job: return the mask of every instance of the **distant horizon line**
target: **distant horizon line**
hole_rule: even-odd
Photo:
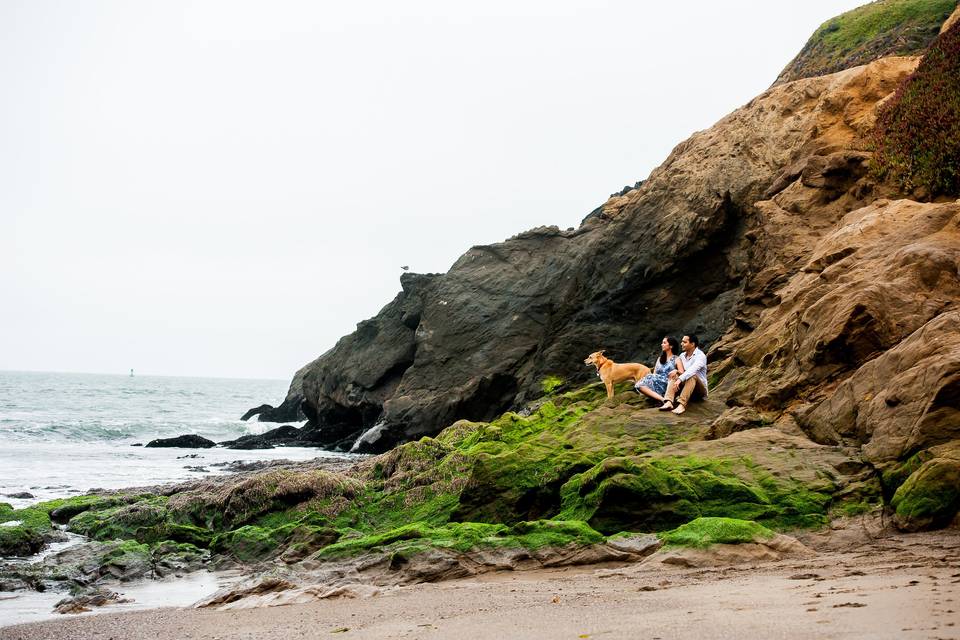
[[[139,377],[184,378],[235,380],[278,381],[285,381],[285,378],[254,377],[211,375],[162,374],[152,373],[136,373],[136,369],[131,369],[134,373],[133,377]],[[42,370],[20,369],[0,369],[0,373],[52,374],[83,375],[114,376],[123,377],[127,378],[131,377],[129,373],[82,371],[64,371]]]

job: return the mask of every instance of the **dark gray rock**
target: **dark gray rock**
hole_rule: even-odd
[[[26,491],[4,494],[5,498],[6,497],[18,499],[32,499],[36,497],[31,493]]]
[[[276,446],[288,446],[301,444],[302,430],[291,425],[285,425],[261,434],[243,436],[235,440],[221,442],[220,444],[231,449],[247,450],[260,449],[270,449]]]
[[[240,418],[245,421],[256,415],[259,422],[298,422],[308,419],[302,407],[304,400],[302,388],[303,377],[307,369],[314,363],[310,363],[296,372],[283,402],[277,407],[267,404],[263,404],[248,411]]]
[[[91,592],[86,594],[67,597],[57,602],[54,607],[54,612],[62,614],[77,614],[91,611],[93,607],[99,607],[111,604],[129,603],[134,600],[121,597],[118,593],[105,589],[96,589]]]
[[[187,434],[171,438],[157,439],[151,441],[145,445],[148,448],[208,448],[215,447],[216,443],[204,437],[191,434]]]
[[[486,420],[541,394],[541,381],[548,375],[558,375],[574,383],[585,383],[593,374],[582,365],[583,356],[602,347],[617,361],[652,361],[662,335],[696,331],[705,342],[720,337],[732,320],[740,276],[747,265],[736,233],[746,214],[730,194],[698,193],[679,199],[668,186],[653,178],[633,194],[637,202],[612,219],[590,220],[573,232],[546,226],[523,233],[499,244],[471,248],[443,275],[403,274],[401,293],[373,318],[359,323],[356,331],[308,366],[303,376],[303,407],[309,419],[301,439],[337,450],[350,450],[361,434],[383,422],[375,442],[361,444],[357,451],[378,452],[408,440],[434,434],[457,419]],[[767,186],[756,176],[747,198],[756,198]],[[698,301],[697,306],[683,303],[689,297]],[[674,254],[670,260],[661,259],[666,250]],[[677,221],[664,227],[656,221]],[[685,297],[671,294],[683,288]]]

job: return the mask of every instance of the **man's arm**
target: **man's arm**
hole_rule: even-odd
[[[705,354],[701,351],[700,353],[695,353],[690,364],[683,373],[679,376],[679,380],[683,382],[696,375],[699,371],[704,370],[705,372],[707,362]]]

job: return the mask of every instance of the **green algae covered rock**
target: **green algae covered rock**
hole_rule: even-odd
[[[166,540],[187,543],[200,547],[207,547],[214,533],[207,529],[174,521],[173,517],[167,508],[168,497],[145,494],[139,496],[129,503],[101,508],[91,507],[70,519],[68,526],[70,531],[84,535],[96,540],[114,540],[119,539],[134,540],[140,543],[153,543]]]
[[[534,550],[546,547],[560,547],[568,545],[585,545],[603,542],[605,537],[584,523],[547,520],[528,522],[521,522],[511,527],[500,524],[465,522],[454,522],[441,526],[433,526],[422,523],[413,523],[381,533],[346,538],[321,550],[316,557],[324,559],[351,557],[374,550],[402,552],[408,556],[434,548],[465,552],[481,548],[510,548]]]
[[[341,534],[332,528],[295,522],[275,527],[246,525],[218,535],[212,541],[211,548],[214,552],[228,555],[243,562],[252,562],[262,560],[277,555],[280,551],[287,552],[287,559],[301,558],[310,553],[336,542]]]
[[[0,502],[0,556],[20,556],[31,555],[39,551],[47,542],[61,536],[54,528],[53,523],[65,523],[71,518],[90,509],[110,507],[126,500],[133,500],[137,498],[117,494],[108,496],[88,495],[51,500],[21,509],[14,509],[8,504]],[[120,534],[120,538],[130,538],[134,536]]]
[[[471,460],[465,484],[460,492],[459,505],[452,515],[454,519],[507,523],[554,516],[559,512],[561,500],[560,489],[572,476],[585,471],[609,457],[642,453],[663,445],[692,437],[700,428],[695,422],[674,420],[656,412],[638,411],[640,399],[628,396],[627,400],[601,404],[600,391],[588,388],[545,403],[527,417],[509,412],[487,427],[481,427],[460,442],[458,449]]]
[[[0,503],[0,556],[22,556],[29,555],[38,552],[44,545],[53,528],[49,516],[45,510],[33,507],[21,509],[13,509],[8,503]]]
[[[925,453],[926,461],[919,465],[896,491],[891,501],[891,505],[895,511],[895,524],[904,531],[916,531],[944,527],[952,521],[960,510],[960,441],[954,441],[948,444],[932,448]]]
[[[670,531],[664,532],[659,536],[666,546],[674,546],[704,548],[714,544],[738,544],[772,539],[776,534],[769,529],[753,521],[719,517],[701,517]]]
[[[606,459],[591,469],[572,478],[562,489],[563,506],[559,518],[584,520],[600,532],[611,533],[622,531],[664,531],[701,517],[728,517],[759,522],[778,529],[823,526],[832,510],[850,502],[880,502],[880,484],[868,469],[854,476],[839,472],[856,463],[835,449],[816,445],[803,438],[787,435],[769,427],[738,433],[720,440],[692,442],[669,446],[645,455]]]

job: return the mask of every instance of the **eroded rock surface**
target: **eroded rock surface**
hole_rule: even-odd
[[[886,193],[869,178],[865,138],[873,124],[875,108],[916,65],[916,58],[886,58],[863,67],[776,87],[679,145],[642,185],[617,195],[577,229],[536,228],[498,244],[471,248],[446,274],[402,276],[402,292],[377,315],[301,371],[303,406],[312,440],[328,447],[382,451],[400,442],[435,433],[458,419],[484,421],[541,394],[543,379],[555,375],[570,384],[584,383],[591,374],[579,365],[585,353],[604,347],[615,360],[651,360],[664,333],[697,332],[710,346],[733,326],[747,333],[758,320],[760,311],[780,301],[778,290],[803,267],[815,242],[848,213]],[[714,358],[729,354],[730,334],[714,351]],[[357,441],[361,434],[375,428],[377,437]]]

